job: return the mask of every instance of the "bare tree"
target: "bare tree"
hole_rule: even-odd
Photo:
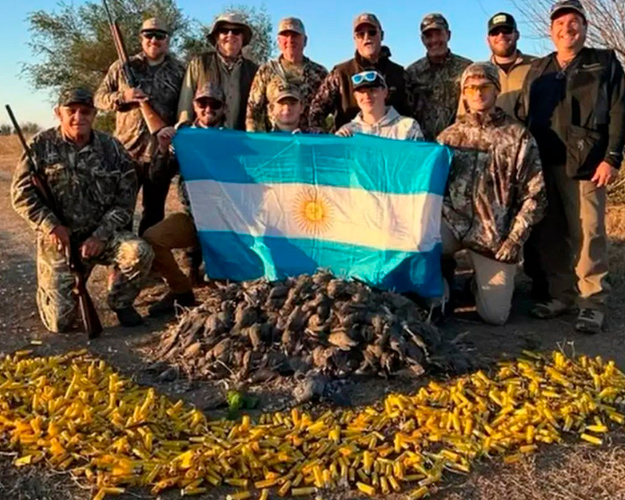
[[[625,0],[582,0],[589,21],[588,38],[589,45],[596,47],[614,49],[621,61],[625,60]],[[522,14],[534,35],[544,38],[549,36],[550,19],[549,12],[554,0],[512,0],[514,4]]]

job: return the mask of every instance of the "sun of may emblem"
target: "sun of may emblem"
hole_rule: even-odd
[[[296,197],[293,211],[295,220],[300,228],[308,234],[319,234],[325,232],[332,225],[332,208],[331,204],[325,196],[313,188],[306,188],[299,193]]]

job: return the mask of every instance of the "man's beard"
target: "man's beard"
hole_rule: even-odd
[[[506,48],[501,48],[491,47],[493,54],[499,57],[510,57],[516,53],[517,49],[516,44],[512,44]]]

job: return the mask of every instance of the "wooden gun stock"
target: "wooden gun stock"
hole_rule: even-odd
[[[75,279],[74,292],[78,299],[78,307],[84,329],[87,334],[89,339],[93,339],[99,337],[103,330],[103,328],[97,312],[86,286],[85,271],[81,261],[78,249],[71,249],[68,256],[70,268],[74,274]]]
[[[85,272],[77,250],[66,249],[66,256],[67,263],[75,279],[74,293],[78,296],[78,307],[80,312],[83,328],[89,339],[97,338],[101,333],[103,329],[96,309],[86,288]],[[9,105],[5,105],[6,109],[25,154],[29,161],[31,168],[31,180],[43,202],[56,216],[63,225],[63,220],[56,209],[53,197],[48,185],[45,180],[37,171],[30,149],[27,144],[20,127]]]

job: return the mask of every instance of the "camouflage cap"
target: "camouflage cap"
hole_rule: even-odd
[[[437,29],[442,30],[449,31],[449,25],[446,19],[442,14],[438,13],[431,13],[424,16],[420,25],[421,34],[431,29]]]
[[[153,18],[146,19],[143,23],[141,27],[140,32],[141,33],[148,31],[156,31],[165,33],[169,35],[169,29],[165,21],[157,17],[151,17]]]
[[[288,97],[294,98],[301,102],[302,100],[302,96],[300,91],[298,87],[292,84],[284,82],[281,83],[272,88],[269,97],[269,99],[272,104],[278,102],[282,99]]]
[[[281,20],[278,26],[278,34],[288,31],[294,32],[305,36],[306,34],[305,28],[303,23],[301,19],[293,17],[288,17]]]
[[[194,100],[198,100],[204,98],[211,98],[223,102],[225,101],[225,96],[222,87],[217,84],[213,82],[209,82],[198,88],[194,96]]]
[[[72,104],[81,104],[89,106],[94,108],[94,100],[93,93],[89,89],[82,87],[76,87],[67,89],[61,92],[58,101],[58,106],[68,106]]]
[[[229,26],[239,28],[243,30],[243,47],[249,44],[252,38],[252,30],[244,16],[236,12],[227,12],[218,16],[211,28],[208,38],[209,42],[214,46],[216,45],[216,37],[217,31],[220,27]]]
[[[558,0],[552,5],[550,12],[550,19],[553,20],[560,15],[568,11],[572,11],[576,12],[582,16],[584,20],[587,20],[586,12],[582,4],[579,0]]]
[[[382,32],[382,27],[380,22],[376,15],[369,13],[363,13],[355,17],[353,24],[353,32],[357,31],[358,27],[364,24],[368,24],[372,26],[377,27]]]
[[[495,85],[495,86],[500,92],[501,88],[501,84],[499,78],[499,73],[497,68],[492,62],[476,62],[468,66],[464,71],[461,78],[461,88],[464,89],[466,81],[470,78],[483,78],[488,80]]]

